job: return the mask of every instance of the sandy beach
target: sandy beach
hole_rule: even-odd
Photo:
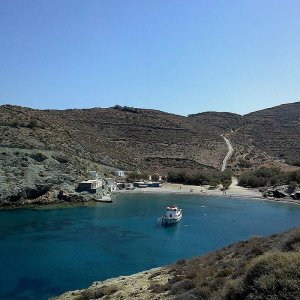
[[[227,191],[225,192],[221,191],[220,187],[213,189],[209,188],[209,185],[195,186],[197,185],[187,185],[171,183],[164,183],[161,187],[157,188],[150,187],[146,188],[137,188],[133,190],[127,191],[123,190],[119,192],[132,193],[165,193],[192,194],[209,195],[222,196],[233,197],[262,198],[262,194],[256,189],[250,189],[241,187],[237,185],[237,181],[235,178]]]
[[[209,188],[209,185],[196,186],[194,185],[187,185],[171,183],[164,183],[161,187],[157,188],[150,187],[146,188],[136,188],[133,190],[122,190],[115,193],[161,193],[163,194],[168,193],[185,194],[208,195],[227,197],[245,198],[252,199],[261,199],[269,201],[287,203],[295,204],[300,205],[299,201],[291,199],[267,198],[263,197],[261,192],[257,189],[245,188],[237,185],[238,183],[237,179],[233,177],[232,183],[226,192],[223,191],[218,187],[214,189]]]

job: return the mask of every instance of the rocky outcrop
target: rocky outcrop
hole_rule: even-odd
[[[66,293],[54,299],[59,300],[67,300],[71,299],[75,300],[92,299],[141,299],[171,299],[167,291],[159,290],[160,286],[168,283],[172,276],[168,272],[168,267],[163,268],[157,268],[142,272],[129,276],[121,276],[117,278],[111,279],[101,282],[94,282],[91,287],[85,290],[79,290]]]
[[[63,153],[56,151],[2,147],[0,150],[0,207],[15,207],[24,206],[32,204],[50,204],[63,201],[70,202],[83,202],[90,201],[96,198],[100,198],[103,195],[82,193],[76,193],[75,188],[80,181],[89,177],[88,170],[94,170],[99,166],[92,162],[73,156],[66,157]]]
[[[271,187],[261,188],[260,190],[262,193],[263,197],[269,198],[267,197],[282,198],[291,199],[293,198],[294,188],[293,188],[289,185],[282,185],[280,186]]]

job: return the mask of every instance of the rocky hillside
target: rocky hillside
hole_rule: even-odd
[[[127,170],[141,170],[166,174],[170,171],[177,170],[192,172],[208,169],[219,169],[227,152],[227,147],[221,135],[228,136],[234,147],[234,154],[228,165],[237,173],[244,169],[252,169],[263,164],[289,168],[284,161],[292,162],[300,151],[300,102],[267,109],[244,116],[228,113],[206,112],[185,117],[154,110],[129,108],[125,107],[61,110],[38,110],[8,105],[0,106],[0,156],[1,166],[0,171],[1,193],[0,202],[18,201],[22,199],[35,199],[49,192],[62,188],[72,190],[77,182],[86,176],[89,169],[97,169],[101,173],[109,172],[109,168],[119,168]]]
[[[68,292],[54,299],[60,300],[111,299],[174,299],[178,300],[197,299],[299,299],[300,291],[300,228],[266,238],[254,237],[246,241],[242,241],[209,254],[189,260],[182,260],[172,265],[139,273],[131,276],[126,276],[95,283],[87,289]]]
[[[237,140],[240,140],[243,144],[245,141],[249,141],[253,146],[261,150],[274,157],[287,160],[289,162],[295,162],[295,159],[299,156],[300,150],[300,102],[290,104],[286,104],[252,113],[245,116],[246,124],[241,128],[240,128]]]

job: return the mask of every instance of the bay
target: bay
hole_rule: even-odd
[[[112,204],[99,203],[96,206],[52,209],[20,209],[0,212],[0,299],[46,299],[69,290],[88,287],[92,282],[122,275],[126,275],[167,264],[183,258],[189,258],[209,252],[238,241],[257,235],[265,236],[280,232],[300,225],[300,206],[288,204],[249,199],[229,198],[199,195],[151,194],[128,194],[117,194]],[[183,219],[174,226],[165,228],[160,226],[157,220],[169,204],[175,204],[183,209]]]

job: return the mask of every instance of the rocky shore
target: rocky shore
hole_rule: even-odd
[[[89,178],[88,170],[94,170],[100,166],[88,160],[81,159],[75,156],[68,156],[58,151],[22,149],[18,148],[2,147],[0,153],[0,208],[10,208],[27,207],[33,205],[49,205],[63,203],[79,203],[88,202],[101,197],[103,195],[84,193],[77,193],[75,189],[80,181]]]
[[[67,292],[55,298],[57,300],[116,299],[174,299],[178,300],[199,299],[298,299],[300,292],[299,282],[300,274],[300,229],[295,229],[284,233],[265,238],[255,237],[223,248],[215,252],[188,260],[183,260],[171,265],[142,272],[129,276],[123,276],[101,282],[94,282],[90,287],[86,289]]]
[[[122,276],[115,278],[106,280],[102,282],[94,282],[88,289],[68,292],[52,300],[67,300],[71,299],[75,300],[92,299],[156,299],[171,299],[166,290],[156,295],[153,293],[153,289],[158,286],[165,285],[171,280],[172,276],[169,272],[170,271],[168,267],[163,267],[161,268],[157,268],[142,272],[129,276]],[[158,297],[153,298],[154,295]]]

